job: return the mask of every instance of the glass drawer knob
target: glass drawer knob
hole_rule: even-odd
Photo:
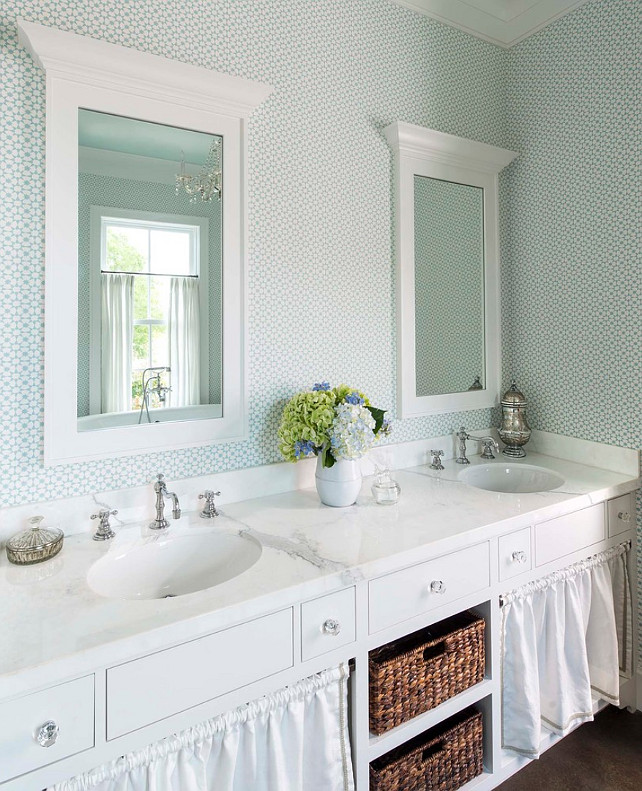
[[[527,559],[526,553],[523,551],[516,551],[512,553],[512,557],[515,562],[522,564],[526,563]]]
[[[50,720],[41,725],[36,734],[36,740],[40,746],[47,748],[53,745],[57,740],[60,730],[55,721]]]
[[[631,521],[631,517],[629,512],[619,512],[618,515],[618,519],[619,519],[625,522],[629,522]]]
[[[446,586],[442,580],[433,580],[430,585],[430,590],[432,593],[443,594],[446,592]]]
[[[328,619],[322,624],[322,629],[323,633],[333,636],[337,636],[341,631],[341,627],[340,623],[336,620],[332,619]]]

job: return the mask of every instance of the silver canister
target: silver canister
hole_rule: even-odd
[[[502,415],[502,423],[499,429],[499,437],[506,447],[502,451],[503,455],[513,458],[522,458],[527,455],[523,447],[529,440],[531,435],[531,430],[526,420],[525,409],[527,402],[523,393],[517,389],[516,383],[514,381],[501,399]]]
[[[41,527],[44,516],[35,516],[29,519],[29,528],[11,537],[7,542],[5,547],[8,560],[12,563],[19,565],[29,565],[42,562],[52,558],[59,553],[63,545],[64,535],[61,529],[53,527]]]

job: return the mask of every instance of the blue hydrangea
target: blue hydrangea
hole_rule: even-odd
[[[362,405],[365,403],[365,399],[359,395],[358,391],[353,391],[345,397],[345,402],[354,405]]]
[[[315,391],[328,391],[330,390],[330,386],[329,382],[325,381],[322,381],[324,382],[314,384],[312,390]]]
[[[307,440],[297,440],[294,445],[294,454],[297,460],[303,457],[312,456],[316,454],[316,447],[311,441]]]
[[[374,432],[375,422],[369,410],[361,404],[341,403],[335,409],[335,416],[330,434],[330,443],[333,456],[337,459],[356,459],[364,455],[374,443],[376,438]]]

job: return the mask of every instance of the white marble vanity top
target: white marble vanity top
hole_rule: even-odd
[[[456,479],[462,468],[449,458],[444,471],[437,472],[424,465],[394,472],[403,492],[397,506],[375,505],[370,492],[371,478],[366,478],[357,505],[342,510],[322,506],[314,489],[306,489],[228,504],[223,517],[212,522],[198,518],[198,513],[187,513],[168,530],[195,533],[226,527],[249,532],[261,541],[264,550],[257,564],[237,577],[211,589],[169,599],[132,601],[103,598],[90,590],[85,575],[93,562],[142,529],[140,525],[120,528],[113,542],[95,543],[88,532],[67,536],[61,555],[43,565],[23,568],[10,565],[3,553],[0,565],[0,699],[58,676],[78,674],[97,665],[108,665],[242,621],[276,608],[322,594],[364,578],[382,574],[524,526],[552,518],[636,489],[639,478],[530,452],[526,461],[561,473],[566,483],[553,492],[526,494],[504,494],[472,488]],[[471,456],[471,463],[480,464],[479,456]]]

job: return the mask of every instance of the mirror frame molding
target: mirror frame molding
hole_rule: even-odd
[[[385,136],[393,150],[394,170],[393,183],[395,214],[394,224],[395,246],[397,349],[397,402],[398,416],[403,418],[487,408],[498,404],[501,371],[497,183],[497,174],[517,156],[515,152],[404,122],[394,122],[384,129]],[[414,220],[414,175],[424,176],[483,188],[484,226],[484,277],[485,361],[484,390],[439,395],[417,396],[416,377]]]
[[[46,74],[45,351],[44,466],[242,440],[247,437],[247,370],[246,349],[247,327],[247,118],[274,91],[271,86],[30,22],[19,19],[18,39]],[[68,351],[77,349],[78,321],[78,111],[79,107],[223,136],[224,187],[222,261],[223,302],[222,337],[222,417],[87,431],[78,431],[77,406],[77,354]]]

